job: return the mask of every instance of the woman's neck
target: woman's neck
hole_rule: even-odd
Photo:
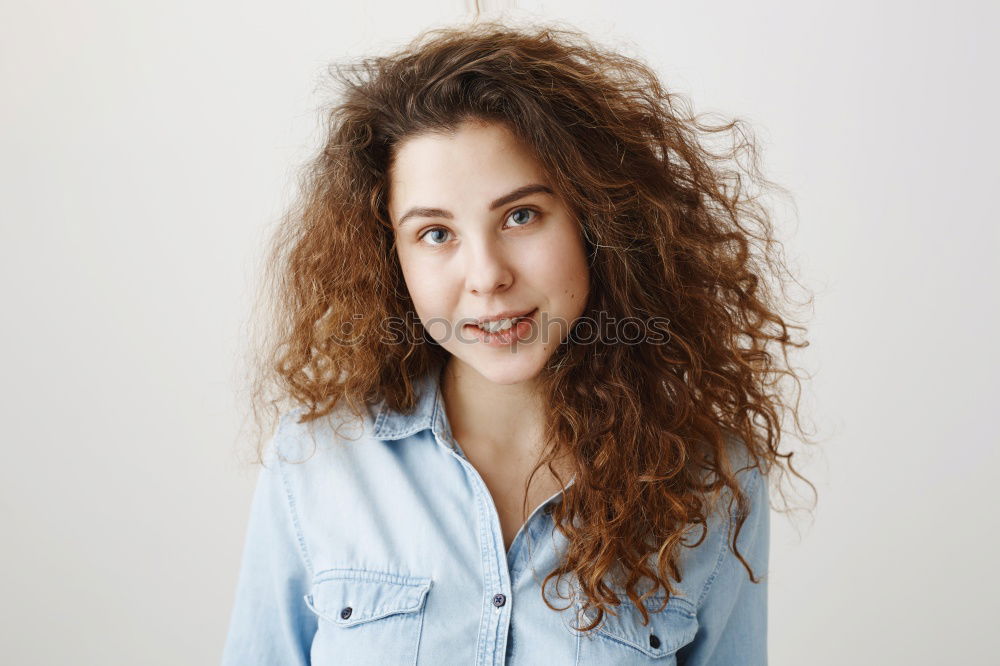
[[[470,367],[452,358],[447,362],[441,377],[441,390],[452,434],[463,448],[475,447],[488,456],[516,453],[537,455],[540,450],[544,427],[543,403],[533,380],[516,384],[501,385],[492,382]]]

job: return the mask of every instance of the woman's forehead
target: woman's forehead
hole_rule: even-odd
[[[429,134],[415,137],[400,147],[389,173],[390,207],[398,217],[412,206],[435,207],[449,202],[489,204],[519,188],[539,184],[545,186],[550,194],[554,193],[544,168],[514,135],[503,129],[473,127],[459,130],[453,135]]]

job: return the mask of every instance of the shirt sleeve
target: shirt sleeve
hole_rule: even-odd
[[[311,643],[316,630],[317,618],[303,602],[311,581],[310,566],[300,536],[294,510],[294,499],[288,490],[282,462],[274,455],[276,436],[259,474],[252,501],[234,603],[222,658],[222,666],[240,666],[273,665],[304,666],[309,664]]]
[[[760,582],[751,582],[747,570],[731,550],[731,533],[727,535],[716,571],[709,580],[697,612],[699,628],[696,638],[678,654],[678,663],[687,666],[763,666],[767,664],[767,573],[769,557],[770,511],[767,479],[755,468],[740,474],[745,477],[744,488],[750,502],[750,510],[737,539],[739,550]],[[735,530],[736,518],[730,517],[730,530]]]

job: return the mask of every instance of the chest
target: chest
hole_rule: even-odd
[[[515,453],[508,455],[486,454],[478,447],[470,446],[465,449],[466,457],[481,477],[492,498],[498,517],[506,550],[510,548],[515,537],[528,518],[538,506],[560,491],[563,487],[545,465],[540,468],[531,476],[535,460]],[[565,484],[572,477],[566,462],[561,462],[558,468]]]
[[[406,441],[408,446],[355,447],[328,465],[289,466],[288,492],[313,574],[304,590],[311,628],[311,664],[374,663],[510,665],[540,663],[584,665],[599,664],[672,664],[676,648],[691,640],[696,625],[692,614],[663,613],[644,627],[637,611],[622,612],[594,635],[583,635],[571,626],[577,619],[573,604],[560,612],[544,604],[540,580],[554,568],[566,546],[563,536],[552,528],[550,517],[534,509],[560,489],[543,467],[534,477],[526,509],[530,517],[517,548],[509,549],[522,524],[522,498],[532,467],[463,461],[429,437]],[[561,607],[568,603],[550,592],[550,601]],[[656,635],[657,647],[651,645],[649,635]],[[497,530],[503,531],[504,553]]]
[[[539,471],[527,492],[527,501],[525,501],[525,489],[528,483],[528,473],[514,477],[502,473],[493,475],[487,473],[482,477],[493,499],[500,523],[505,548],[509,550],[516,535],[532,512],[541,504],[560,490],[560,485],[546,472]]]

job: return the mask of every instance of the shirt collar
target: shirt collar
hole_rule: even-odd
[[[458,455],[468,460],[464,452],[453,437],[446,413],[440,386],[440,379],[444,366],[438,365],[414,381],[416,400],[415,409],[408,415],[392,409],[383,400],[379,405],[372,433],[374,438],[381,440],[400,440],[427,429],[431,430],[439,444],[443,444],[450,448]],[[564,491],[559,491],[545,502],[550,503]],[[564,489],[574,485],[575,473]]]
[[[416,396],[416,403],[412,412],[407,414],[394,410],[383,401],[379,405],[373,429],[373,437],[382,440],[396,440],[405,438],[426,429],[431,429],[438,439],[461,454],[453,437],[447,418],[440,386],[440,377],[444,365],[438,365],[414,381],[414,389]]]

